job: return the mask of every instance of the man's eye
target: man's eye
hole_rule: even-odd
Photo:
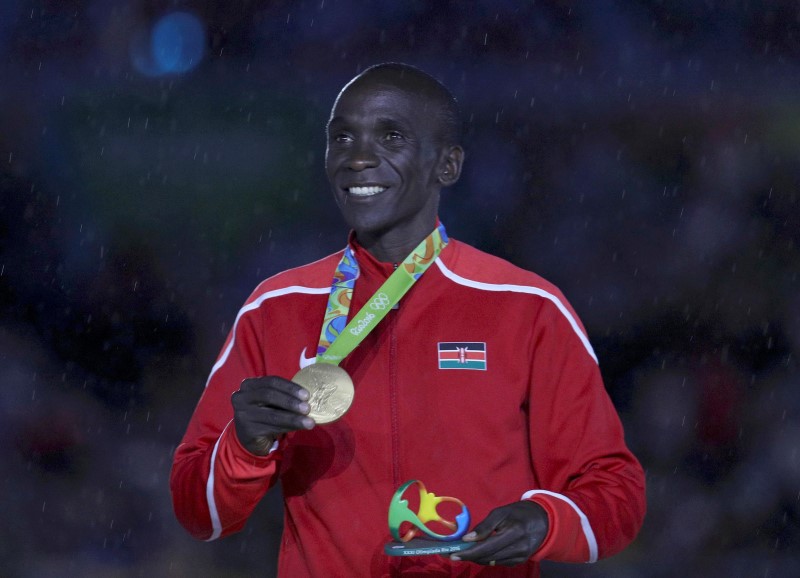
[[[404,138],[402,134],[400,132],[396,131],[389,131],[386,135],[386,139],[389,140],[401,140]]]
[[[334,141],[338,143],[348,143],[352,141],[352,137],[347,134],[341,133],[334,136]]]

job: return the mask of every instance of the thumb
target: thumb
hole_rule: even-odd
[[[498,514],[497,511],[493,511],[470,532],[463,536],[462,540],[466,542],[474,542],[481,541],[487,538],[496,530],[503,518],[503,516]]]

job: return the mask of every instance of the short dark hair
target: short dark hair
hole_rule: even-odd
[[[369,67],[356,76],[348,85],[370,77],[388,78],[390,82],[403,89],[408,89],[416,93],[422,93],[433,100],[438,107],[439,129],[437,136],[441,144],[448,146],[460,144],[462,129],[461,115],[456,99],[447,87],[431,75],[414,66],[403,63],[393,62],[387,62],[374,65]]]

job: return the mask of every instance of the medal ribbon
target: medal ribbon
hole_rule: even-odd
[[[345,327],[351,303],[355,282],[359,275],[359,268],[356,258],[349,246],[345,250],[344,254],[335,271],[317,350],[316,362],[337,365],[363,341],[436,259],[449,240],[442,223],[414,249],[381,286]]]

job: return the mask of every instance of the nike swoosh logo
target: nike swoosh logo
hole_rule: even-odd
[[[316,361],[316,356],[308,357],[305,356],[306,348],[304,348],[300,356],[299,361],[299,365],[300,369],[304,368],[315,363]]]

